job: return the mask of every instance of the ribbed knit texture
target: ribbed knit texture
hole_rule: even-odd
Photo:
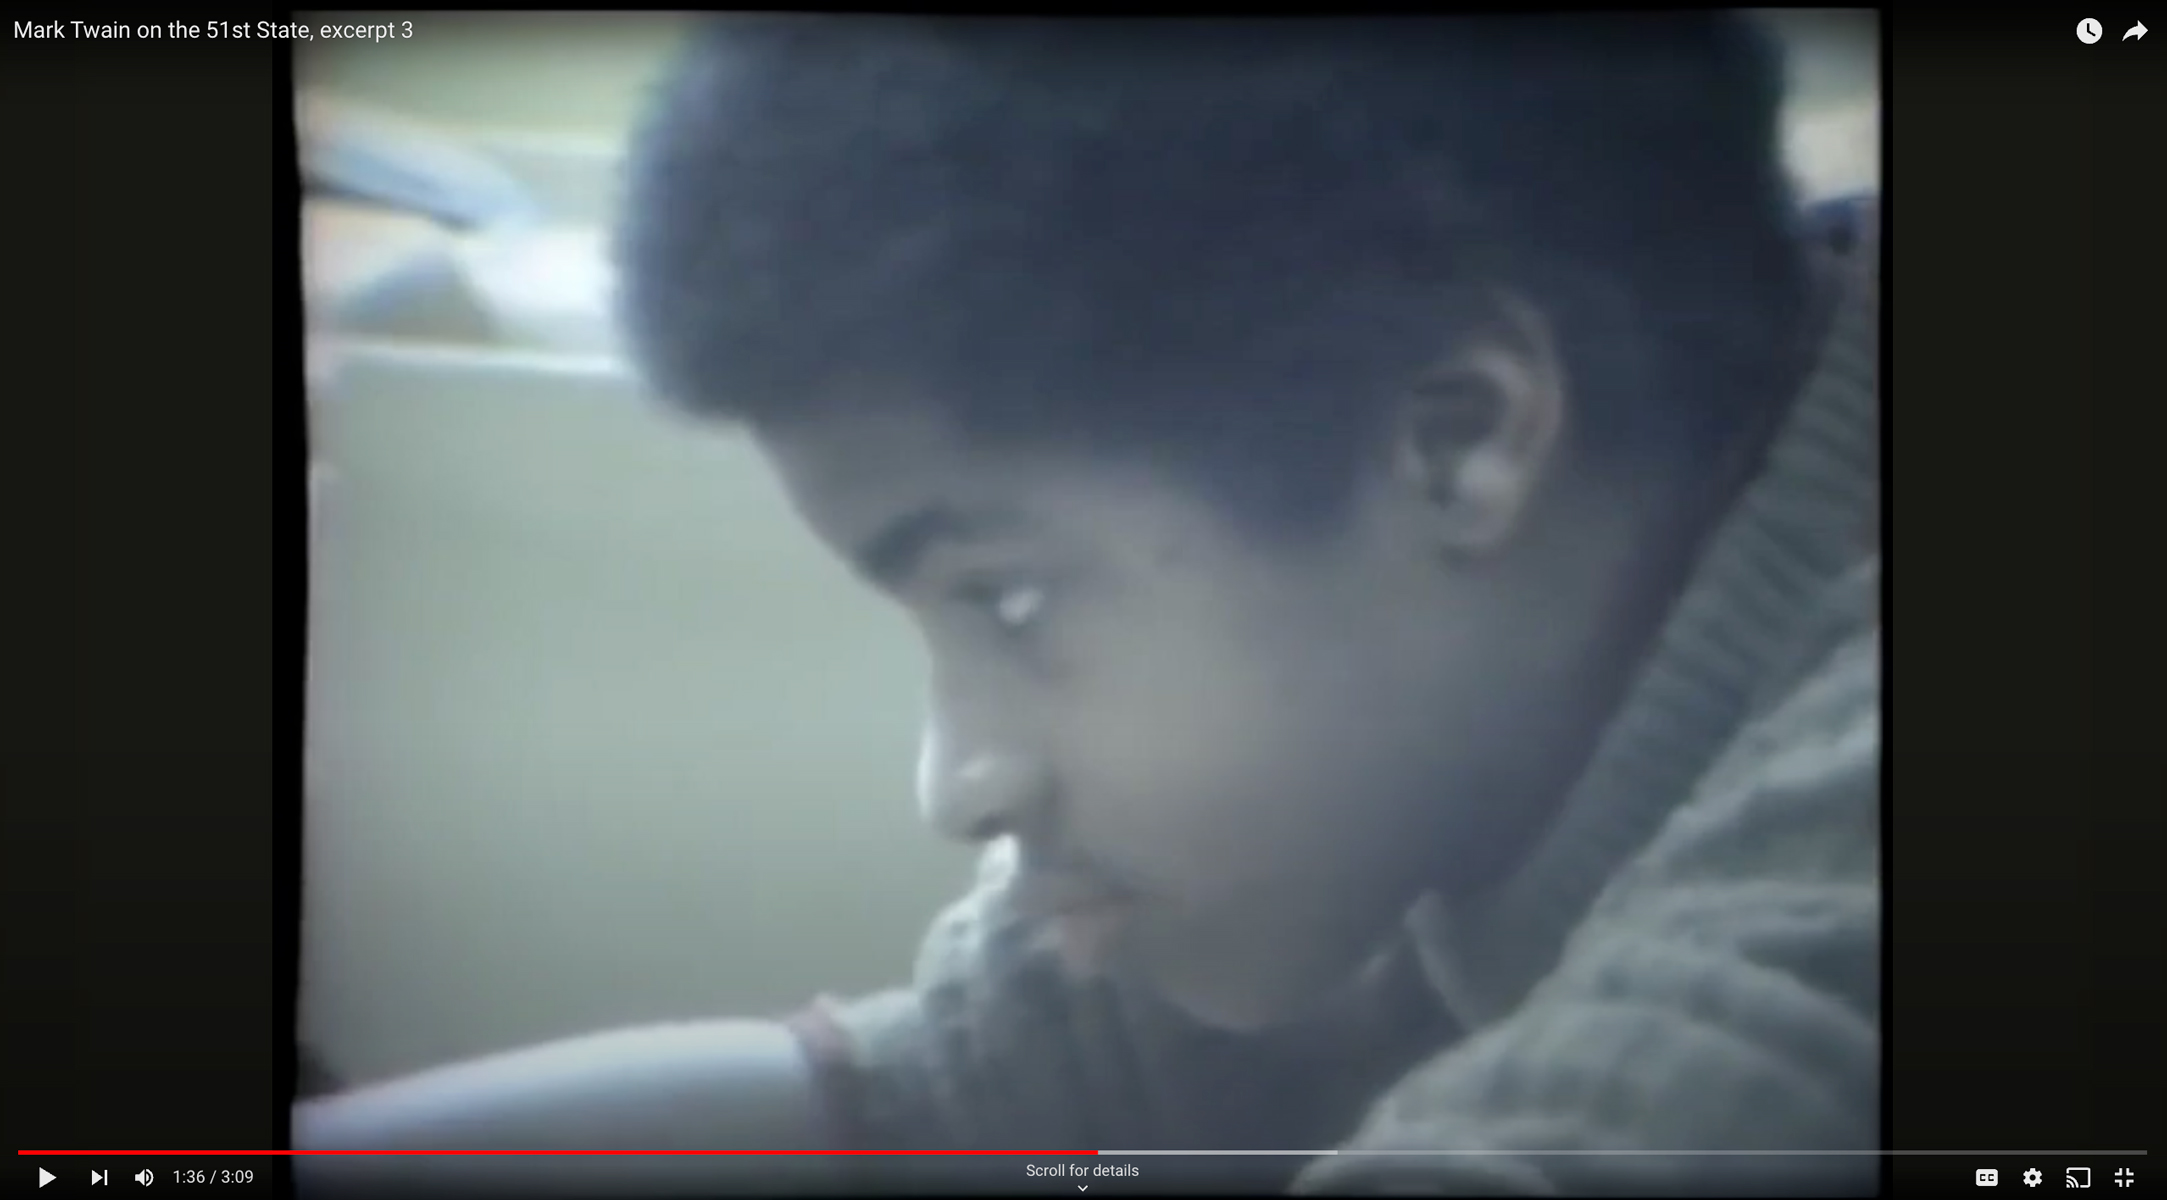
[[[1417,906],[1403,952],[1379,960],[1372,985],[1309,1026],[1247,1037],[1206,1031],[1146,998],[1070,981],[975,893],[943,913],[923,946],[914,987],[827,1008],[849,1050],[814,1058],[860,1149],[1316,1149],[1336,1144],[1342,1152],[1268,1180],[1304,1191],[1402,1191],[1435,1194],[1820,1194],[1873,1192],[1878,1150],[1879,993],[1878,240],[1870,215],[1850,257],[1822,356],[1753,481],[1710,543],[1649,659],[1547,836],[1494,894],[1450,912],[1432,900]]]

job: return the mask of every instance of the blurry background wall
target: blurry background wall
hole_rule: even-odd
[[[608,355],[466,335],[370,341],[352,349],[313,399],[316,452],[324,468],[313,553],[301,1036],[351,1081],[598,1026],[701,1014],[771,1012],[823,990],[854,991],[900,980],[930,912],[961,885],[966,858],[917,826],[909,793],[921,664],[903,621],[853,584],[795,526],[771,481],[739,440],[663,417]],[[542,152],[566,229],[592,234],[606,214],[611,156],[684,17],[417,13],[411,41],[310,47],[296,54],[300,84]],[[1877,52],[1870,17],[1782,12],[1795,47],[1800,139],[1822,176],[1872,175]]]

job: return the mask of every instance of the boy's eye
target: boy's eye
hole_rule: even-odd
[[[984,582],[967,584],[958,589],[959,599],[989,618],[1006,633],[1017,634],[1027,631],[1042,613],[1049,598],[1047,589],[1042,585],[1033,583]]]

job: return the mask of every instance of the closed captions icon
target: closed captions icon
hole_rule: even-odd
[[[1975,1185],[1981,1187],[1990,1187],[1997,1186],[1999,1181],[1998,1170],[1993,1168],[1981,1168],[1975,1170]]]
[[[2090,18],[2084,18],[2077,25],[2077,35],[2080,41],[2087,45],[2096,43],[2102,38],[2102,27],[2098,20]]]

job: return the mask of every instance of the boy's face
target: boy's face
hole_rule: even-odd
[[[1484,603],[1454,596],[1430,556],[1412,551],[1385,501],[1361,498],[1339,531],[1288,547],[1245,536],[1192,494],[1140,470],[974,447],[922,412],[901,411],[761,431],[759,440],[812,531],[909,611],[930,654],[931,684],[918,787],[926,818],[947,835],[973,841],[1009,835],[1018,853],[1018,906],[1084,910],[1050,924],[1065,958],[1128,976],[1213,1024],[1245,1029],[1288,1017],[1351,977],[1446,861],[1476,855],[1496,834],[1473,772],[1486,744],[1511,737],[1525,698],[1483,681],[1503,654]]]

